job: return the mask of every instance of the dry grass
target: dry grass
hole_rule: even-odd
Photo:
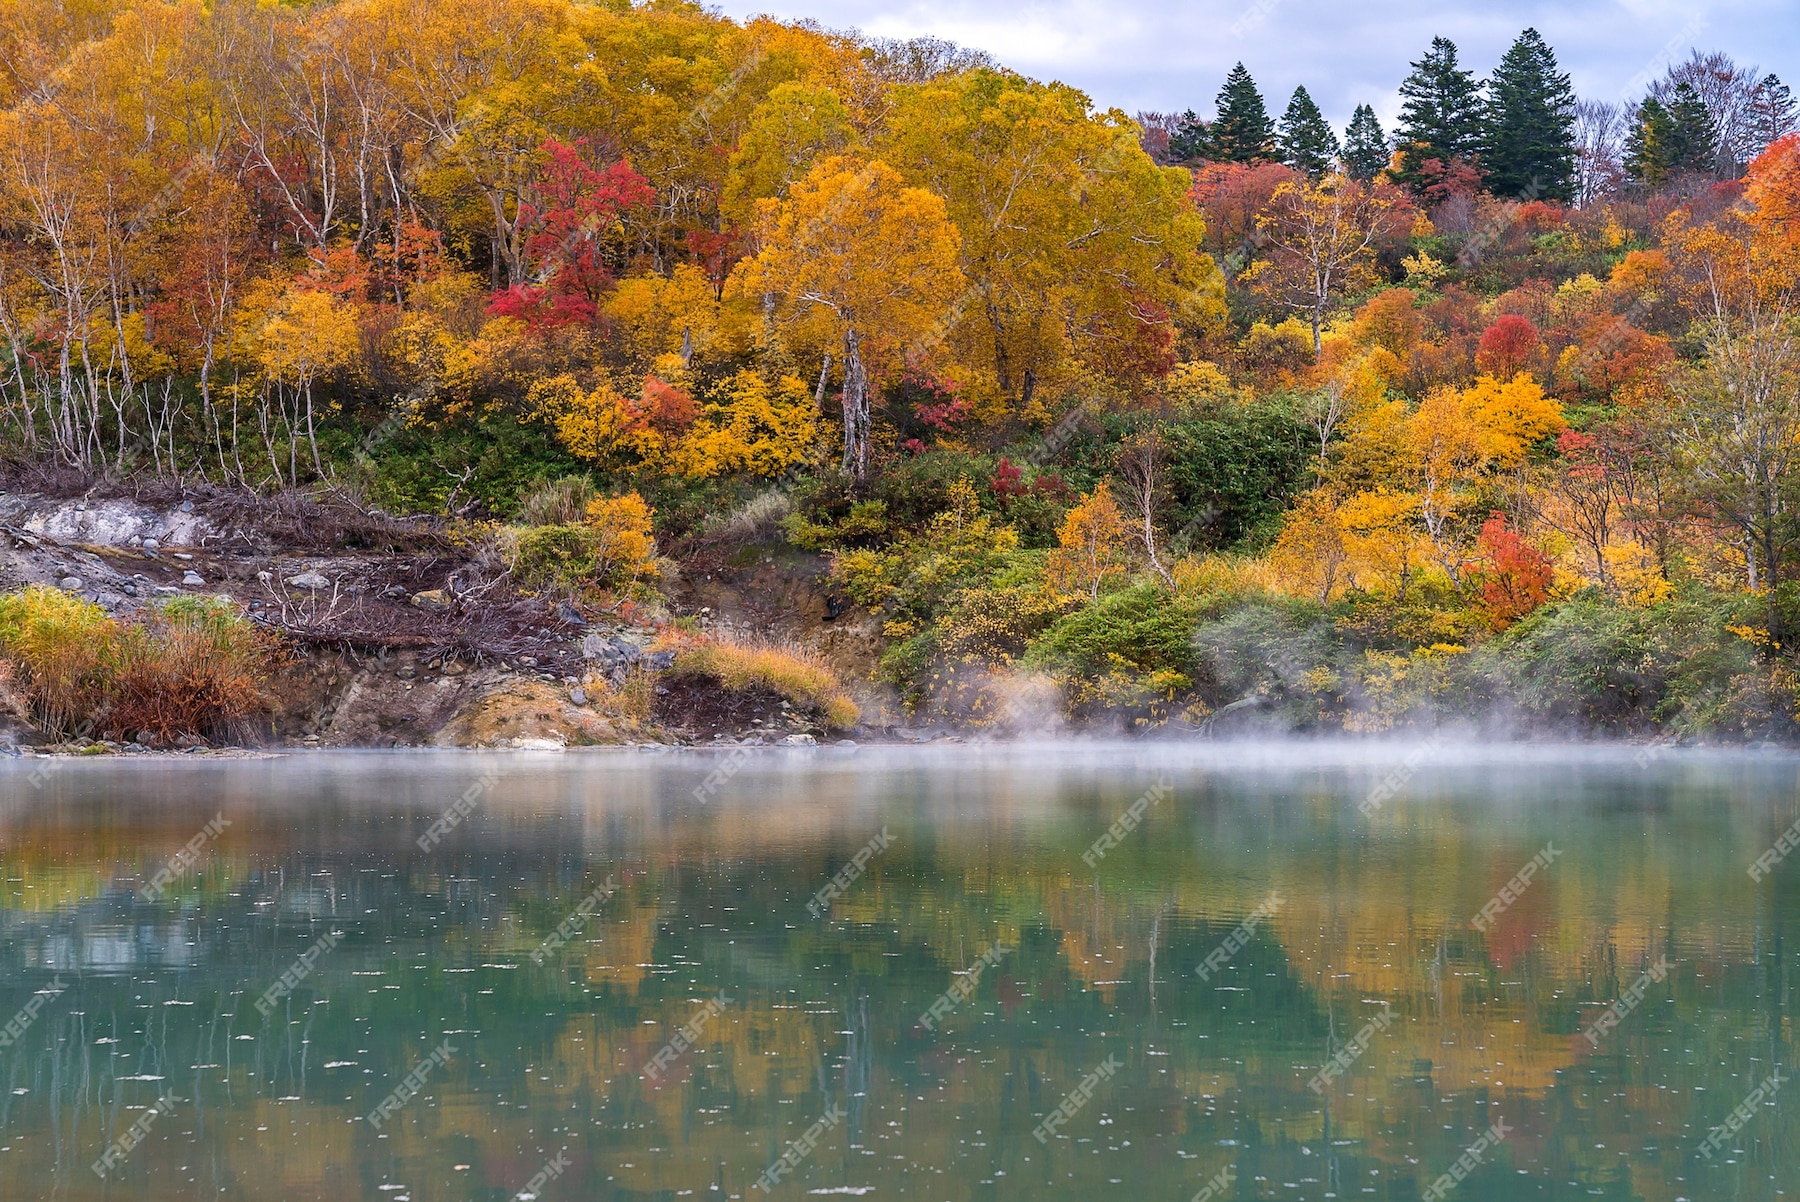
[[[245,719],[263,706],[263,682],[281,652],[271,636],[253,626],[229,603],[198,597],[174,598],[137,622],[116,622],[97,606],[54,589],[39,587],[0,597],[0,647],[14,691],[22,697],[38,725],[49,734],[134,738],[146,731],[153,742],[168,743],[182,735],[236,738]]]
[[[676,673],[715,677],[726,689],[741,690],[758,687],[770,689],[794,705],[817,710],[831,728],[846,729],[853,727],[861,714],[830,667],[820,657],[796,647],[762,643],[743,643],[708,638],[678,650],[674,665]]]

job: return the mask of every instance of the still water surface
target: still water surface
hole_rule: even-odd
[[[60,762],[36,785],[30,760],[0,767],[0,1199],[577,1200],[856,1197],[927,1200],[1417,1199],[1437,1182],[1445,1199],[1765,1199],[1800,1195],[1800,1085],[1789,1087],[1800,853],[1753,881],[1749,868],[1800,814],[1800,760],[1779,755],[1494,748],[1064,745],[1056,747],[771,750],[745,753],[319,754],[240,762]],[[470,813],[435,846],[418,842],[459,797]]]

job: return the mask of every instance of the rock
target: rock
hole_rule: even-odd
[[[67,591],[79,591],[83,586],[83,580],[75,576],[69,576],[62,578],[59,582],[59,587]]]
[[[519,662],[525,665],[534,667],[538,665],[538,661],[535,657],[529,656],[521,656]]]
[[[182,580],[183,585],[189,587],[199,587],[204,586],[205,582],[203,578],[196,572],[190,569],[185,571]]]
[[[185,500],[180,503],[179,508],[180,512],[185,513],[192,513],[195,507],[192,501]]]
[[[271,573],[265,569],[257,573],[257,580],[266,585],[272,583],[273,577]]]
[[[588,633],[581,641],[581,652],[584,658],[590,660],[604,660],[610,658],[610,648],[598,633]]]
[[[312,591],[322,590],[330,587],[331,581],[321,573],[314,571],[307,571],[288,578],[286,582],[289,586]]]
[[[557,607],[557,617],[566,624],[578,628],[585,628],[588,624],[579,612],[567,602],[560,602]]]
[[[818,742],[813,735],[803,733],[789,734],[782,741],[783,745],[796,746],[815,746]]]
[[[411,596],[411,606],[429,612],[438,613],[448,611],[452,605],[451,598],[444,589],[425,590]]]
[[[465,667],[458,661],[452,660],[447,662],[442,666],[441,671],[444,676],[453,677],[461,676],[465,671]]]
[[[191,553],[171,552],[172,557],[181,561],[191,561],[194,557]]]
[[[642,654],[639,648],[633,644],[615,635],[609,640],[609,644],[615,655],[626,664],[634,664],[638,662]]]
[[[141,547],[144,540],[138,536],[134,535],[128,540],[127,545],[136,548]]]
[[[642,657],[642,666],[648,670],[657,671],[666,671],[672,667],[675,659],[675,652],[671,651],[654,652]]]
[[[404,586],[392,585],[382,591],[381,597],[390,600],[405,600],[410,597],[410,593]]]
[[[144,555],[153,558],[157,556],[160,548],[158,540],[154,538],[144,538],[141,544],[141,549]]]
[[[134,740],[137,744],[147,747],[153,746],[155,742],[155,736],[148,730],[141,730],[136,733]]]
[[[579,688],[575,688],[570,691],[570,699],[572,703],[579,706],[585,706],[588,702],[588,696],[585,690]]]

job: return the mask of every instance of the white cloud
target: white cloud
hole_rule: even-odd
[[[909,3],[854,0],[725,0],[724,11],[740,18],[762,10],[789,18],[812,17],[831,27],[857,27],[871,36],[937,35],[983,49],[1016,71],[1081,87],[1102,107],[1211,112],[1216,91],[1233,62],[1243,60],[1277,115],[1295,86],[1303,84],[1340,129],[1357,103],[1371,102],[1387,126],[1398,112],[1397,85],[1436,34],[1452,38],[1477,74],[1488,72],[1521,29],[1533,25],[1549,41],[1581,94],[1609,100],[1663,53],[1667,42],[1705,17],[1691,41],[1700,49],[1718,49],[1800,85],[1800,29],[1795,0],[1735,0],[1709,5],[1663,0],[1537,0],[1496,3],[1473,0],[1383,0],[1374,4],[1335,0],[1091,0],[913,0]]]

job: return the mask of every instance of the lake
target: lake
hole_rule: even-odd
[[[493,1200],[863,1198],[928,1200],[1499,1199],[1767,1199],[1800,1192],[1800,1086],[1789,1086],[1800,862],[1775,846],[1800,813],[1800,758],[1777,753],[1396,744],[1085,744],[542,754],[318,753],[259,760],[1,761],[0,1198]]]

